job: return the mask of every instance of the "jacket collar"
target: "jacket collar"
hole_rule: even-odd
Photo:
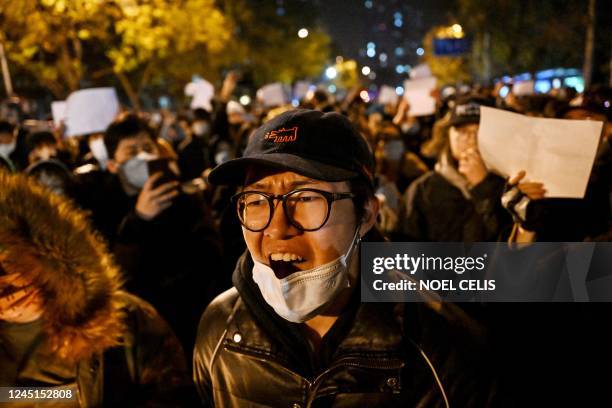
[[[240,295],[229,322],[225,342],[226,347],[247,354],[274,359],[287,366],[292,360],[295,364],[303,365],[303,369],[309,370],[308,364],[309,347],[298,324],[289,322],[278,316],[262,297],[258,287],[252,279],[251,270],[253,264],[249,254],[245,252],[238,262],[232,279]],[[356,310],[350,311],[347,334],[341,340],[334,354],[335,360],[348,357],[360,359],[385,358],[401,357],[403,348],[402,321],[403,305],[390,303],[360,303],[359,292],[354,295]],[[343,316],[335,323],[339,325]]]

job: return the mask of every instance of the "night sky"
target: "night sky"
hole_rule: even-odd
[[[377,83],[399,83],[405,76],[406,69],[418,63],[419,59],[417,51],[422,45],[422,38],[432,26],[451,23],[452,17],[451,9],[454,4],[454,0],[414,0],[410,1],[390,0],[318,0],[314,2],[320,10],[320,23],[332,38],[339,54],[345,57],[357,59],[360,66],[368,65],[376,75],[372,80]],[[368,56],[368,43],[374,43],[373,49]]]

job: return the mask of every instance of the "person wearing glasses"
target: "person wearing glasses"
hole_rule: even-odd
[[[254,131],[243,156],[218,165],[209,175],[210,183],[242,186],[231,200],[241,225],[247,250],[238,261],[233,276],[234,287],[218,296],[205,311],[200,322],[194,353],[194,379],[204,405],[220,407],[266,406],[281,407],[343,406],[448,406],[452,399],[456,406],[484,406],[492,389],[477,371],[482,355],[478,352],[457,352],[461,344],[479,352],[480,338],[465,340],[475,323],[441,304],[433,308],[416,304],[360,303],[359,242],[383,240],[375,226],[380,205],[374,195],[374,156],[367,142],[343,115],[310,110],[295,110],[281,114]],[[461,331],[451,328],[461,321]],[[485,387],[487,398],[477,387]]]

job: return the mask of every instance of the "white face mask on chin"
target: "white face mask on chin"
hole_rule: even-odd
[[[334,302],[338,294],[344,289],[350,287],[349,274],[349,261],[354,249],[358,246],[360,241],[358,225],[351,243],[347,251],[338,258],[328,263],[308,270],[296,272],[283,279],[278,279],[271,267],[254,260],[253,272],[253,279],[258,286],[264,299],[275,311],[278,315],[291,322],[301,323],[314,317]]]

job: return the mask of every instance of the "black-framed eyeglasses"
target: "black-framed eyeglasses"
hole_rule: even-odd
[[[280,200],[286,217],[290,224],[302,231],[314,231],[323,227],[327,221],[330,215],[332,202],[355,197],[353,193],[347,192],[337,193],[308,188],[294,190],[282,195],[272,195],[256,191],[244,191],[233,196],[232,201],[236,208],[239,220],[246,229],[255,232],[260,232],[267,228],[271,221],[275,207],[274,200]]]

